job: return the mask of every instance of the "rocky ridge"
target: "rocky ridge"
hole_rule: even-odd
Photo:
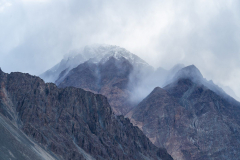
[[[137,87],[141,82],[142,77],[146,77],[154,71],[153,68],[140,58],[123,48],[117,46],[105,45],[101,45],[97,46],[86,46],[82,54],[78,54],[80,57],[87,57],[84,55],[88,55],[88,60],[84,58],[85,62],[82,60],[76,65],[78,63],[72,62],[74,58],[68,62],[68,66],[72,63],[71,65],[76,67],[68,67],[66,65],[59,64],[56,66],[61,66],[58,70],[62,70],[59,74],[55,82],[58,86],[62,88],[70,86],[81,88],[92,92],[101,94],[105,95],[108,99],[111,106],[115,114],[120,115],[125,115],[135,105],[139,102],[134,99],[134,92]],[[41,76],[46,80],[45,76],[54,67],[45,73]]]
[[[115,114],[121,115],[127,113],[131,108],[133,106],[129,100],[128,102],[128,97],[130,97],[130,90],[128,86],[129,82],[129,76],[133,70],[133,66],[129,62],[129,61],[124,58],[118,59],[112,57],[104,63],[99,63],[95,64],[90,61],[88,61],[71,70],[64,80],[57,87],[64,88],[70,86],[84,89],[92,92],[101,94],[106,96]]]
[[[57,79],[59,84],[60,83],[68,73],[70,70],[87,61],[91,61],[93,63],[104,63],[110,59],[108,58],[114,57],[115,59],[119,59],[124,58],[130,62],[135,68],[138,68],[138,71],[143,70],[145,67],[150,68],[152,67],[143,60],[142,59],[123,48],[117,46],[111,45],[91,45],[89,46],[85,46],[83,50],[79,52],[73,53],[67,56],[60,62],[53,67],[42,74],[39,76],[46,82],[51,82],[55,83]]]
[[[239,159],[240,155],[239,145],[240,147],[240,104],[236,102],[232,103],[232,101],[211,90],[209,87],[204,85],[202,78],[195,66],[190,66],[179,71],[179,72],[172,83],[163,88],[157,87],[136,107],[127,114],[133,124],[139,127],[156,146],[165,147],[175,160],[210,160],[214,159],[219,160],[229,159],[232,160]],[[181,72],[186,74],[180,74]]]
[[[143,99],[154,87],[159,85],[162,86],[170,79],[171,79],[173,74],[183,67],[182,65],[176,65],[170,71],[161,72],[160,69],[154,71],[154,69],[144,61],[135,55],[126,50],[126,49],[114,46],[105,46],[104,53],[81,64],[74,68],[69,71],[64,70],[59,76],[59,77],[55,82],[59,87],[64,88],[64,87],[71,86],[85,89],[86,90],[105,95],[108,99],[111,106],[115,114],[121,115],[125,115],[127,113]]]
[[[55,84],[49,83],[45,84],[44,81],[37,77],[21,73],[13,73],[9,74],[3,73],[0,69],[0,112],[2,116],[10,120],[13,125],[42,147],[47,151],[52,154],[55,159],[155,159],[173,159],[168,154],[165,149],[155,147],[139,129],[131,124],[130,121],[122,116],[117,116],[113,114],[106,97],[76,88],[70,87],[59,89]]]

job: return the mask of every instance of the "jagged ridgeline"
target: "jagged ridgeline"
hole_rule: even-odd
[[[55,84],[51,83],[45,84],[43,80],[37,77],[21,73],[16,73],[6,74],[0,70],[0,126],[1,130],[0,137],[0,159],[15,159],[19,160],[45,159],[73,159],[80,160],[84,159],[91,160],[95,159],[98,160],[118,159],[125,160],[144,160],[148,159],[157,160],[172,160],[171,156],[167,153],[165,149],[155,147],[141,131],[122,116],[117,116],[113,114],[106,97],[98,94],[94,94],[77,88],[69,87],[62,89],[57,88]]]
[[[59,88],[63,88],[71,86],[79,88],[103,95],[107,97],[112,109],[115,114],[127,116],[134,125],[138,126],[151,141],[155,146],[166,148],[168,152],[174,159],[181,160],[191,160],[228,159],[232,160],[239,159],[240,155],[240,103],[230,96],[221,88],[211,81],[207,81],[195,65],[185,66],[179,64],[168,70],[161,68],[155,70],[143,60],[125,49],[120,47],[108,45],[87,46],[81,53],[63,60],[54,67],[41,75],[46,82],[50,75],[57,75],[54,82]]]
[[[136,84],[140,83],[141,77],[145,77],[154,71],[153,67],[137,56],[131,53],[127,50],[123,48],[117,46],[109,45],[94,45],[92,46],[87,46],[81,51],[73,56],[70,56],[64,59],[59,63],[44,73],[39,76],[46,81],[50,81],[56,84],[57,86],[62,88],[70,86],[81,88],[92,92],[101,94],[107,97],[110,104],[115,114],[124,115],[134,106],[133,101],[131,101],[132,94],[136,85]]]
[[[163,86],[168,80],[172,78],[171,76],[184,66],[178,65],[168,71],[160,68],[155,71],[153,67],[139,57],[125,49],[117,46],[107,45],[98,45],[96,46],[86,46],[83,51],[80,52],[74,56],[70,56],[64,59],[58,64],[41,75],[39,76],[46,81],[54,82],[57,86],[62,88],[70,86],[76,87],[106,96],[115,114],[121,115],[125,115],[157,86]]]

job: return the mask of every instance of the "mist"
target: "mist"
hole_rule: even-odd
[[[131,95],[130,100],[133,104],[137,104],[140,102],[150,94],[154,89],[154,88],[159,87],[163,88],[170,83],[171,83],[177,79],[175,78],[174,80],[174,77],[178,71],[185,67],[183,64],[177,64],[170,69],[168,70],[160,67],[156,69],[146,68],[145,69],[141,69],[140,68],[141,72],[137,71],[133,71],[130,76],[130,80],[128,85],[128,89],[131,90]]]
[[[180,63],[186,65],[195,64],[206,78],[221,86],[230,87],[240,98],[240,53],[239,48],[240,40],[239,36],[240,28],[240,2],[236,0],[222,1],[224,0],[198,0],[194,1],[186,0],[177,1],[169,0],[152,1],[140,0],[127,1],[127,0],[118,1],[74,0],[70,1],[58,0],[0,0],[0,66],[4,72],[16,72],[14,71],[26,72],[35,75],[39,75],[59,62],[63,59],[65,54],[80,50],[85,46],[91,44],[110,44],[123,47],[137,55],[156,68],[162,67],[168,70],[175,65]]]

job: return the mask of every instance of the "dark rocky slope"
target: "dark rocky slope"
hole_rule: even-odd
[[[127,59],[123,57],[117,57],[111,56],[107,61],[96,63],[92,60],[90,60],[80,65],[73,69],[66,75],[64,70],[60,75],[59,78],[55,83],[61,88],[71,86],[84,89],[92,92],[101,94],[107,97],[112,108],[114,113],[118,115],[125,115],[154,89],[156,86],[166,84],[168,80],[172,78],[177,71],[183,67],[182,65],[177,65],[170,70],[166,71],[159,69],[155,71],[150,67],[148,65],[144,66],[135,66]]]
[[[122,116],[115,116],[112,112],[111,108],[108,103],[106,97],[79,89],[71,87],[63,89],[58,89],[55,84],[49,83],[45,84],[40,78],[27,74],[19,73],[4,74],[0,69],[0,113],[11,121],[16,127],[22,131],[46,150],[60,159],[127,159],[134,159],[138,160],[143,159],[173,159],[167,153],[165,149],[160,149],[154,146],[138,128],[133,126],[129,121]]]
[[[128,85],[129,83],[129,77],[133,70],[133,66],[131,65],[129,61],[122,57],[118,60],[111,56],[110,59],[104,63],[93,63],[92,61],[88,61],[71,70],[66,77],[60,84],[56,80],[56,84],[61,88],[71,86],[84,89],[92,92],[101,94],[107,97],[110,104],[115,114],[126,114],[133,106],[129,100],[130,94],[130,90]]]
[[[240,159],[240,104],[234,103],[214,92],[199,82],[199,72],[187,73],[188,76],[181,76],[172,83],[162,89],[158,87],[135,108],[127,115],[135,125],[137,125],[151,140],[156,146],[167,148],[168,153],[170,153],[174,159],[179,160],[230,160],[235,160]],[[194,75],[192,78],[188,75]]]

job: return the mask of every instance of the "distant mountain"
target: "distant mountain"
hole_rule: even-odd
[[[82,55],[80,54],[76,56],[67,57],[69,58],[64,58],[61,62],[57,64],[53,67],[42,74],[39,76],[46,82],[55,82],[56,80],[59,76],[61,72],[65,70],[67,75],[67,72],[81,63],[85,62],[87,59]]]
[[[109,102],[115,114],[119,115],[128,113],[131,109],[144,99],[156,86],[163,87],[171,83],[177,79],[182,78],[179,76],[187,76],[192,80],[197,83],[203,84],[216,93],[232,103],[238,103],[233,98],[224,92],[219,86],[215,85],[212,81],[208,81],[203,77],[198,69],[194,65],[186,67],[180,63],[169,70],[159,68],[155,70],[142,59],[123,48],[117,46],[107,45],[96,45],[94,46],[86,46],[83,51],[75,55],[62,60],[63,61],[42,75],[42,78],[47,82],[50,77],[55,77],[53,82],[60,87],[65,88],[63,87],[71,86],[81,88],[96,93],[105,95],[109,100]],[[195,79],[199,81],[200,82],[196,82]],[[193,73],[196,75],[191,75]]]
[[[218,87],[210,81],[205,80],[200,72],[194,65],[188,66],[178,71],[169,85],[163,88],[157,87],[136,107],[127,114],[133,124],[139,127],[156,146],[167,148],[168,153],[170,153],[174,159],[181,160],[207,160],[214,159],[219,160],[224,159],[235,160],[239,159],[240,155],[240,103],[235,101]]]
[[[64,58],[61,62],[57,64],[52,68],[48,70],[39,76],[46,82],[54,82],[61,77],[63,79],[64,75],[66,75],[70,70],[87,61],[91,59],[92,63],[99,63],[99,62],[103,63],[107,61],[110,57],[113,57],[117,59],[120,58],[124,57],[126,59],[134,66],[141,68],[145,65],[149,67],[149,65],[144,61],[135,55],[131,53],[125,49],[117,46],[111,45],[89,45],[91,46],[86,46],[83,50],[78,53],[74,53],[71,55]],[[63,71],[64,71],[64,74],[60,75]]]
[[[92,58],[85,62],[79,65],[66,73],[65,74],[65,70],[61,73],[59,77],[55,83],[61,88],[65,87],[70,86],[81,88],[92,92],[101,94],[105,95],[108,99],[110,104],[113,109],[114,113],[119,115],[121,114],[125,115],[134,105],[134,103],[131,98],[132,96],[132,92],[138,85],[142,77],[149,75],[155,70],[144,61],[140,58],[126,50],[126,49],[114,46],[105,47],[104,56],[99,56]]]
[[[2,128],[0,135],[0,154],[0,158],[5,159],[73,159],[83,160],[118,159],[123,160],[128,159],[143,160],[147,159],[160,160],[171,160],[172,158],[168,154],[165,149],[155,147],[139,129],[131,124],[130,121],[122,116],[117,116],[113,114],[106,97],[76,88],[70,87],[60,89],[52,83],[45,84],[42,79],[28,74],[18,73],[5,74],[0,69],[0,128]]]
[[[50,81],[63,88],[68,86],[72,86],[85,89],[86,90],[105,95],[109,100],[111,106],[115,114],[123,114],[124,115],[135,106],[157,86],[164,87],[176,72],[184,67],[183,65],[179,64],[168,70],[160,68],[156,70],[142,59],[123,48],[117,46],[107,45],[94,45],[92,46],[87,46],[79,53],[64,59],[57,65],[40,76],[42,78],[47,82]]]
[[[163,87],[170,83],[170,82],[179,70],[183,69],[185,66],[182,64],[176,64],[176,65],[171,68],[171,69],[167,71],[167,75],[165,76],[161,76],[166,78],[164,78],[164,82],[162,83],[163,84],[158,86]]]
[[[115,114],[123,114],[128,112],[131,108],[131,104],[128,100],[130,93],[128,86],[129,82],[129,77],[134,67],[125,59],[118,60],[112,57],[108,61],[103,64],[96,64],[88,61],[71,70],[64,80],[58,85],[61,89],[65,87],[70,86],[81,88],[95,93],[99,93],[107,96],[110,104],[113,109]]]
[[[186,78],[190,79],[192,81],[197,84],[206,86],[208,88],[213,91],[217,94],[222,97],[230,103],[230,104],[237,105],[240,103],[235,100],[235,99],[230,96],[221,88],[218,85],[214,84],[212,80],[208,81],[206,80],[196,66],[192,65],[190,65],[178,71],[171,81],[169,82],[173,82],[173,85],[175,80],[175,83],[177,79]]]
[[[178,71],[175,75],[172,80],[173,81],[180,79],[189,79],[197,83],[202,83],[203,77],[201,73],[194,65],[190,65],[190,66],[185,67]]]

